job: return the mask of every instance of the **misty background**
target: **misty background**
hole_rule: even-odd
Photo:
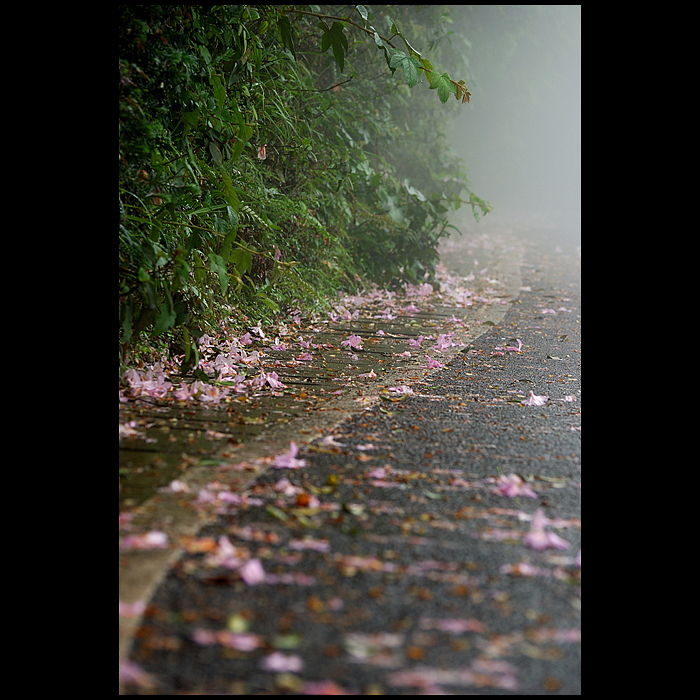
[[[494,213],[517,210],[558,213],[581,220],[581,5],[465,5],[449,7],[455,30],[464,34],[468,40],[463,49],[468,62],[470,79],[467,84],[472,94],[471,103],[464,106],[449,128],[450,139],[457,154],[465,160],[472,190],[493,205]]]

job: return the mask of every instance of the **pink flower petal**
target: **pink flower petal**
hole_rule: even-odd
[[[300,656],[295,655],[287,656],[279,652],[274,652],[261,661],[262,668],[266,670],[280,673],[295,672],[299,672],[303,667],[303,662]]]
[[[536,498],[537,494],[517,475],[511,474],[507,476],[501,476],[496,481],[501,484],[497,488],[493,490],[494,494],[502,496],[513,497],[523,496],[532,498]]]
[[[387,391],[392,392],[399,394],[410,394],[414,393],[412,389],[408,386],[402,385],[403,386],[389,387],[388,386]]]
[[[554,533],[542,531],[535,531],[526,534],[523,540],[524,544],[529,547],[538,550],[551,549],[549,548],[560,549],[566,549],[571,545]]]
[[[248,652],[253,651],[263,645],[263,640],[258,634],[244,632],[236,633],[227,631],[223,631],[218,633],[218,640],[220,644],[235,650]]]
[[[286,468],[293,469],[307,466],[306,465],[306,461],[302,459],[296,459],[296,455],[298,452],[298,448],[295,442],[291,440],[289,452],[278,455],[273,463],[273,468]]]
[[[240,567],[239,572],[242,578],[247,585],[255,585],[264,581],[266,576],[261,563],[259,559],[255,558],[248,561]]]
[[[346,346],[351,347],[357,349],[362,349],[362,338],[357,335],[353,334],[346,340],[341,342],[341,346]]]
[[[309,681],[305,682],[301,692],[305,695],[345,695],[354,694],[345,690],[334,681],[327,680],[325,681]]]
[[[120,661],[119,668],[119,682],[125,684],[133,684],[148,689],[153,689],[155,685],[153,677],[142,669],[139,665],[129,659]]]
[[[146,605],[142,599],[130,604],[119,602],[119,615],[126,617],[138,617],[144,612]]]
[[[376,378],[377,376],[373,369],[368,373],[365,373],[357,375],[358,378]]]
[[[531,406],[540,406],[544,405],[547,401],[549,397],[545,395],[540,395],[542,396],[535,395],[533,391],[530,391],[527,398],[521,402],[522,405]]]
[[[531,523],[531,529],[523,538],[523,543],[530,548],[538,550],[543,550],[552,548],[559,549],[566,549],[571,545],[554,533],[545,531],[544,527],[549,522],[544,513],[543,508],[538,508],[533,515]]]
[[[302,492],[302,489],[293,485],[288,479],[284,478],[275,484],[275,491],[279,492],[286,496],[292,496]]]
[[[290,549],[299,550],[311,550],[323,552],[328,552],[330,548],[330,544],[327,540],[313,539],[306,539],[302,540],[290,540],[288,544]]]
[[[166,534],[160,531],[152,531],[145,534],[128,536],[122,539],[120,543],[120,548],[125,549],[137,549],[141,550],[161,548],[166,548],[168,545],[168,538]]]
[[[450,347],[454,345],[451,340],[449,336],[444,334],[440,334],[436,340],[436,343],[433,348],[437,351],[441,351]]]
[[[427,368],[430,369],[440,369],[444,367],[445,365],[437,361],[430,358],[430,356],[426,355],[428,362]]]

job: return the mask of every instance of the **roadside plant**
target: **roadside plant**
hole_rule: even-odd
[[[469,190],[464,169],[445,141],[442,110],[470,101],[465,79],[456,80],[438,66],[439,60],[456,58],[445,48],[449,15],[441,5],[418,10],[408,6],[323,6],[119,5],[119,316],[120,372],[140,343],[180,358],[183,374],[199,367],[199,337],[227,326],[241,329],[249,316],[275,315],[296,307],[322,306],[335,291],[359,289],[370,281],[391,285],[423,282],[434,274],[439,240],[450,232],[449,213],[467,202],[477,218],[491,207]],[[429,36],[430,58],[413,37]]]

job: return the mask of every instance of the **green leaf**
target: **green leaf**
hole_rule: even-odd
[[[422,54],[415,49],[401,33],[399,33],[399,35],[402,39],[406,45],[410,52],[412,56],[416,57],[420,60],[422,58]]]
[[[272,646],[278,649],[287,649],[285,650],[298,649],[302,641],[302,636],[298,634],[291,633],[287,634],[279,634],[272,638]]]
[[[406,81],[409,87],[413,87],[418,81],[420,74],[419,70],[421,66],[417,58],[410,57],[405,61],[403,63],[404,73]]]
[[[234,265],[238,273],[242,276],[250,271],[252,267],[252,254],[248,251],[239,247],[232,251],[229,257],[229,263]]]
[[[400,66],[407,57],[405,53],[399,49],[389,48],[390,58],[390,66],[395,68]]]
[[[425,195],[420,191],[410,185],[408,178],[403,181],[404,186],[409,193],[419,199],[419,201],[423,202],[427,201]]]
[[[217,144],[213,141],[209,143],[209,150],[215,163],[221,167],[223,164],[223,160],[221,152]]]
[[[198,105],[194,110],[184,113],[183,117],[185,124],[187,128],[183,130],[185,134],[191,129],[196,129],[199,119],[200,113],[200,109]]]
[[[321,29],[323,33],[321,39],[321,52],[324,53],[327,51],[331,44],[331,40],[330,31],[329,27],[321,20],[318,25],[319,29]]]
[[[392,34],[400,37],[403,41],[408,49],[411,56],[414,56],[420,59],[422,54],[415,49],[408,41],[398,28],[395,23],[391,22],[388,18],[386,19],[391,23],[390,30]]]
[[[255,66],[256,71],[260,71],[261,66],[262,62],[262,49],[256,45],[253,50],[253,58]]]
[[[176,312],[163,307],[157,319],[152,334],[157,335],[174,326],[176,318]]]
[[[220,255],[210,252],[208,257],[209,257],[210,270],[213,274],[217,274],[219,278],[222,294],[225,295],[228,288],[229,278],[224,259]]]
[[[442,103],[446,103],[449,98],[449,94],[455,92],[455,89],[452,83],[449,75],[446,72],[441,75],[434,73],[430,73],[429,76],[430,89],[437,89],[439,98]]]
[[[240,203],[235,191],[230,175],[221,166],[221,174],[225,189],[227,199],[233,210],[237,213],[240,207]]]
[[[189,361],[192,347],[190,341],[190,335],[188,330],[185,326],[182,330],[185,349],[185,362]]]
[[[225,239],[223,244],[222,249],[221,255],[224,261],[229,261],[231,253],[231,248],[234,242],[237,235],[236,228],[231,228]]]
[[[325,52],[332,47],[334,57],[340,68],[341,72],[344,70],[344,56],[348,49],[348,43],[344,33],[344,25],[336,20],[329,29],[322,20],[318,25],[324,32],[321,43],[321,51]]]
[[[143,267],[139,267],[138,272],[138,280],[141,282],[151,282],[151,279],[149,275]]]
[[[409,87],[413,87],[418,81],[421,64],[418,59],[406,55],[403,51],[396,49],[390,49],[390,67],[393,68],[403,67],[405,78]]]
[[[333,43],[333,49],[334,57],[336,61],[340,68],[342,73],[344,69],[344,53],[342,47],[337,43]]]
[[[132,330],[133,314],[134,310],[133,305],[133,298],[129,300],[132,303],[122,304],[123,312],[122,330],[123,330],[122,342],[126,343],[132,338]]]
[[[283,14],[278,21],[278,26],[280,33],[282,44],[285,49],[289,50],[296,61],[296,57],[291,30],[291,26],[289,18]]]
[[[213,89],[214,96],[216,100],[218,111],[221,111],[226,104],[226,91],[220,79],[217,75],[213,75],[210,79]]]
[[[200,53],[202,57],[205,61],[207,65],[211,65],[212,58],[210,53],[206,46],[200,44],[199,49]]]
[[[190,144],[188,140],[187,145],[189,160],[189,164],[197,173],[200,178],[204,177],[195,159],[195,158]]]
[[[272,300],[260,289],[256,294],[256,298],[257,298],[274,312],[277,313],[280,309],[278,305]]]
[[[331,30],[337,38],[337,40],[343,47],[347,52],[348,48],[348,43],[347,39],[344,34],[344,23],[334,22],[331,28]]]
[[[271,516],[279,520],[285,521],[289,519],[289,516],[283,511],[279,508],[271,504],[266,506],[265,511]]]
[[[228,617],[227,622],[227,629],[234,633],[242,633],[247,632],[249,627],[249,623],[247,619],[238,613],[234,613]]]
[[[240,156],[245,148],[246,142],[240,139],[236,138],[232,151],[231,160],[236,161]]]

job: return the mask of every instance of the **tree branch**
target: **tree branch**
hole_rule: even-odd
[[[402,35],[399,33],[393,35],[388,39],[377,32],[374,28],[370,29],[351,20],[350,18],[356,8],[354,6],[347,18],[308,11],[296,9],[283,10],[286,12],[293,12],[304,15],[343,22],[350,24],[371,36],[373,39],[375,34],[390,47],[396,49],[391,40],[397,36],[400,36],[408,46],[408,44]],[[462,102],[466,101],[469,102],[469,98],[471,94],[466,87],[450,77],[449,79],[457,91],[463,94]],[[438,72],[433,69],[429,69],[422,65],[419,68],[425,73],[433,73]],[[413,50],[409,46],[409,51]]]
[[[286,10],[284,11],[317,17],[322,19],[337,20],[335,21],[345,22],[352,25],[373,37],[375,33],[392,48],[396,48],[392,42],[381,35],[375,30],[371,30],[349,19],[352,15],[352,11],[347,19],[342,17],[295,9]]]

